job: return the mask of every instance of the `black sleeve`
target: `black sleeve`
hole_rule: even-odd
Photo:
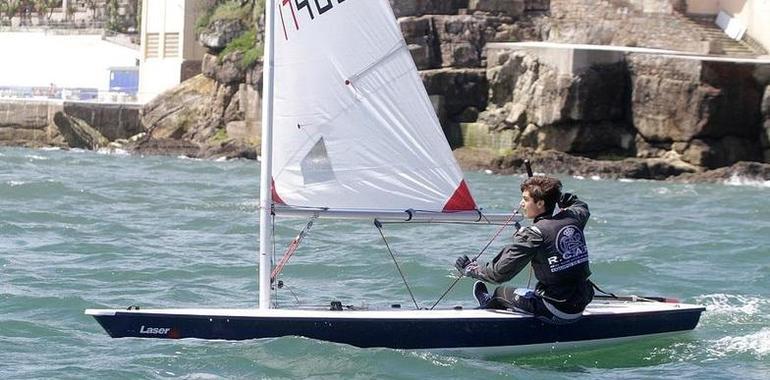
[[[536,228],[528,227],[522,229],[514,235],[514,240],[513,244],[505,246],[491,262],[484,264],[480,264],[477,271],[472,277],[488,282],[499,284],[508,281],[517,275],[532,259],[543,242],[543,237]]]
[[[567,212],[571,214],[577,220],[581,227],[585,227],[585,226],[588,221],[590,216],[590,212],[587,203],[579,200],[577,196],[570,194],[564,194],[569,196],[569,202],[561,205],[563,212]]]

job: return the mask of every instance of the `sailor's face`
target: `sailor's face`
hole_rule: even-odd
[[[529,191],[525,190],[522,194],[522,199],[520,203],[520,207],[524,216],[528,218],[532,219],[545,212],[544,200],[536,201],[530,195]]]

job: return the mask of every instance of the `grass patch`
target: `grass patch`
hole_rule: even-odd
[[[220,143],[228,140],[230,138],[229,137],[225,128],[221,128],[212,136],[211,141],[214,143]]]
[[[242,20],[246,22],[252,21],[252,16],[251,7],[245,6],[241,6],[239,1],[228,1],[218,5],[211,14],[209,21],[212,22],[219,20]]]
[[[252,6],[248,5],[241,6],[239,1],[224,0],[226,1],[219,0],[217,5],[207,9],[200,15],[196,21],[195,28],[196,33],[200,33],[206,30],[212,22],[220,20],[242,20],[246,25],[253,23],[255,19]],[[256,0],[255,5],[258,9],[261,5],[264,14],[264,0]]]
[[[263,55],[263,47],[261,43],[257,44],[257,36],[256,29],[251,29],[229,42],[225,48],[218,56],[220,60],[229,54],[235,52],[242,52],[243,56],[240,63],[242,68],[248,68],[253,66]]]
[[[208,27],[210,23],[211,16],[213,15],[214,9],[210,8],[206,9],[204,13],[200,15],[196,21],[195,30],[196,34],[199,34],[205,31]]]

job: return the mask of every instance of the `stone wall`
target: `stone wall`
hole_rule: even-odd
[[[140,123],[140,114],[141,106],[137,105],[115,104],[83,103],[75,103],[65,102],[63,106],[64,113],[82,120],[95,129],[110,141],[122,139],[127,139],[144,131]]]
[[[104,146],[103,142],[129,138],[143,131],[139,118],[140,106],[91,103],[62,103],[18,100],[19,101],[0,101],[0,144],[31,147],[55,146],[62,147],[80,147],[93,148],[93,146],[84,146],[80,143],[73,144],[73,139],[82,140],[78,135],[79,130],[88,129],[88,134],[95,136],[88,141],[99,142],[100,146]],[[72,133],[71,125],[77,125],[78,133]]]
[[[56,129],[52,127],[54,114],[62,109],[61,105],[52,103],[33,101],[8,101],[2,100],[0,104],[0,144],[31,147],[52,146],[63,146],[65,143]]]

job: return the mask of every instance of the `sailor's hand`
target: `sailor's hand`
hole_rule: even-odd
[[[478,276],[479,265],[476,261],[472,261],[466,266],[465,267],[463,272],[464,276],[477,279],[480,279],[479,274]]]
[[[463,255],[458,257],[455,263],[455,266],[459,272],[464,273],[466,268],[471,262],[467,255]]]
[[[576,195],[569,193],[563,193],[558,201],[558,204],[559,208],[563,209],[568,207],[574,204],[577,199],[578,199]]]
[[[474,260],[470,260],[467,255],[459,256],[456,261],[455,266],[459,272],[466,276],[471,277],[477,272],[478,268],[478,263]]]

